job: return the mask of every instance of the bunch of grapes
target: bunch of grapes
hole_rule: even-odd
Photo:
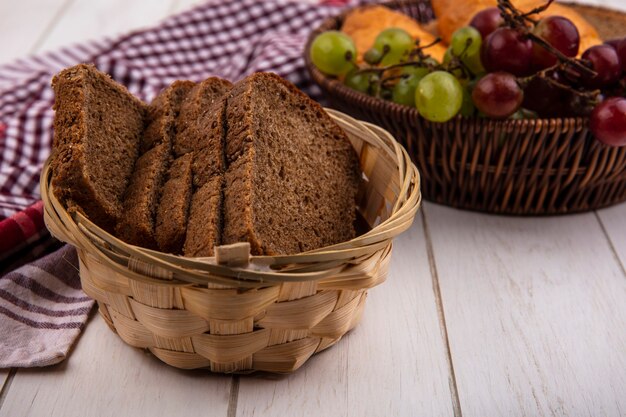
[[[438,62],[427,54],[430,45],[422,45],[401,28],[389,28],[378,35],[372,48],[363,54],[363,64],[356,64],[357,52],[353,42],[347,35],[337,31],[324,32],[316,37],[311,46],[311,61],[324,73],[338,77],[348,86],[363,93],[417,108],[421,116],[430,121],[445,122],[460,114],[466,117],[485,117],[494,119],[581,116],[590,117],[590,128],[599,141],[614,146],[626,146],[626,39],[612,40],[585,50],[579,60],[580,36],[574,23],[563,16],[550,16],[535,20],[533,16],[547,9],[553,0],[527,13],[519,12],[509,0],[498,0],[498,7],[485,9],[472,18],[469,26],[458,29],[454,34],[442,62]]]

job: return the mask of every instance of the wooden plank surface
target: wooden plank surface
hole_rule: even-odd
[[[5,388],[5,383],[6,383],[9,376],[10,370],[8,369],[0,369],[0,393],[9,392]],[[4,395],[5,394],[0,394],[0,408],[2,403],[2,402]]]
[[[181,371],[164,364],[151,355],[123,343],[106,325],[100,317],[93,317],[70,357],[61,364],[43,369],[21,369],[16,374],[0,410],[0,417],[53,416],[73,417],[138,416],[162,417],[183,416],[226,416],[231,386],[231,377],[211,374],[205,371]]]
[[[621,416],[626,410],[626,279],[594,214],[541,218],[517,218],[476,214],[428,204],[426,208],[426,218],[431,232],[452,357],[463,417],[500,415],[505,416]]]
[[[72,0],[21,0],[17,1],[0,1],[0,39],[2,39],[0,50],[0,64],[5,63],[34,52],[45,38],[50,29],[55,26],[58,20]]]
[[[622,0],[573,0],[569,1],[565,0],[563,1],[559,0],[559,2],[568,3],[577,3],[594,6],[601,7],[609,7],[613,9],[622,11],[626,12],[626,3]]]
[[[438,317],[422,226],[419,217],[412,228],[395,242],[388,281],[370,291],[362,321],[358,327],[332,348],[314,357],[295,374],[273,380],[245,377],[240,379],[237,416],[325,416],[329,417],[352,416],[356,417],[403,416],[452,416],[454,399],[451,393],[446,349]]]
[[[170,14],[174,0],[74,0],[60,18],[41,45],[40,50],[52,50],[73,43],[114,35],[155,24]]]
[[[620,205],[598,211],[598,217],[605,231],[610,238],[612,244],[612,248],[619,259],[622,267],[626,269],[626,204],[622,204]]]
[[[205,0],[173,0],[170,10],[171,13],[177,13],[185,11],[205,2]]]

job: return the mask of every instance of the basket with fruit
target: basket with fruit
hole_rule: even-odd
[[[406,147],[422,173],[424,195],[428,200],[461,208],[497,213],[522,214],[556,214],[592,210],[626,200],[626,39],[603,42],[594,27],[583,17],[591,11],[605,22],[604,32],[622,28],[626,18],[623,14],[584,7],[566,6],[543,0],[476,0],[472,1],[436,0],[418,0],[387,3],[383,6],[366,6],[350,10],[325,22],[311,34],[305,53],[308,68],[313,78],[340,109],[385,127]],[[620,37],[625,33],[609,33],[607,37]]]

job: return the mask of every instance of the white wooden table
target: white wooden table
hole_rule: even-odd
[[[361,325],[332,348],[316,356],[295,374],[282,377],[213,375],[206,372],[184,372],[166,366],[153,357],[123,344],[97,316],[91,319],[68,361],[46,369],[0,370],[0,417],[41,416],[330,416],[479,416],[626,416],[626,204],[586,214],[544,218],[515,218],[475,214],[426,203],[412,229],[396,241],[389,281],[371,291]],[[0,0],[0,62],[74,42],[146,26],[199,1],[192,0]],[[594,2],[626,10],[625,0],[598,0]]]

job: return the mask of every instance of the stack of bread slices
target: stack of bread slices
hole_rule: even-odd
[[[248,241],[253,255],[292,254],[342,242],[354,238],[355,202],[360,173],[357,156],[346,135],[321,107],[280,77],[269,73],[256,73],[234,84],[218,78],[210,78],[201,82],[177,81],[165,89],[148,105],[135,98],[123,87],[91,65],[82,64],[64,70],[54,77],[55,109],[52,178],[53,191],[69,211],[80,211],[99,226],[130,244],[191,257],[213,256],[215,246]]]

